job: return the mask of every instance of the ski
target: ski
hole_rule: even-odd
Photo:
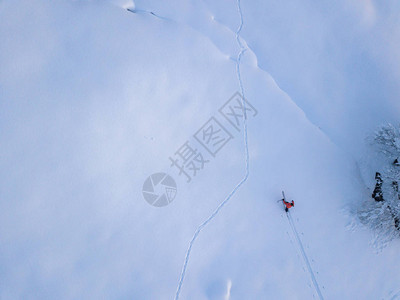
[[[283,206],[286,213],[287,215],[289,212],[289,211],[286,206],[285,203],[287,202],[286,199],[284,191],[282,191],[283,200],[285,201],[279,200],[282,201]]]
[[[277,200],[277,204],[279,202],[283,204],[284,208],[285,206],[281,198],[280,200]],[[282,192],[283,199],[285,199],[285,195],[283,191]]]

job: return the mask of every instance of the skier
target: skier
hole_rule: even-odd
[[[294,202],[293,200],[290,202],[286,202],[285,199],[282,199],[283,203],[285,206],[285,211],[288,212],[289,208],[290,208],[294,206]]]

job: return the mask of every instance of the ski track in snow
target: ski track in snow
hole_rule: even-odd
[[[188,248],[186,252],[184,264],[181,273],[178,285],[175,296],[175,300],[178,300],[181,290],[182,286],[185,276],[187,267],[191,252],[193,246],[195,241],[200,233],[217,215],[220,211],[228,202],[241,186],[247,181],[249,174],[249,152],[248,147],[247,124],[246,107],[244,90],[240,70],[240,66],[241,58],[243,54],[247,49],[245,48],[240,40],[240,33],[242,29],[243,25],[243,17],[241,8],[240,4],[240,0],[237,0],[237,8],[239,13],[240,19],[240,24],[236,32],[236,40],[240,48],[237,58],[236,65],[236,71],[239,83],[243,106],[244,115],[243,120],[244,135],[243,135],[245,151],[245,164],[246,168],[244,177],[240,181],[229,194],[219,205],[215,210],[203,223],[199,225],[194,234],[189,244]]]
[[[294,236],[295,236],[301,253],[311,278],[315,289],[318,295],[320,300],[324,299],[321,292],[315,276],[308,258],[305,251],[299,235],[296,229],[295,225],[291,216],[290,212],[288,212],[287,215],[288,220],[293,232]]]

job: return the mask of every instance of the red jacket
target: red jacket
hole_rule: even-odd
[[[294,206],[294,201],[292,200],[291,202],[287,202],[284,200],[283,199],[284,206],[285,204],[288,209]]]

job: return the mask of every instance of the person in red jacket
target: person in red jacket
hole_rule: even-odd
[[[286,202],[285,199],[282,199],[283,203],[285,206],[285,211],[288,212],[289,208],[290,208],[294,206],[294,202],[293,200],[290,202]]]

